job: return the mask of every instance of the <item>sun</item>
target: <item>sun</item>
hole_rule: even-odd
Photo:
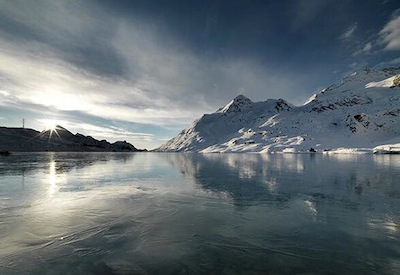
[[[61,129],[57,126],[60,125],[60,121],[53,119],[40,119],[40,121],[43,125],[45,129],[41,134],[45,134],[49,133],[48,140],[49,138],[49,142],[52,138],[54,133],[61,141],[62,139],[62,138],[59,133],[59,132],[57,131]]]
[[[58,121],[53,119],[43,119],[42,121],[44,124],[44,126],[46,130],[55,131],[58,124]]]

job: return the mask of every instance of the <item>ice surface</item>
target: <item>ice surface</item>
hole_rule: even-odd
[[[400,176],[400,158],[396,155],[248,154],[199,154],[137,153],[133,154],[75,153],[16,154],[0,159],[0,274],[155,274],[204,273],[233,274],[237,273],[284,274],[302,273],[307,274],[358,274],[362,273],[397,274],[400,261],[400,187],[398,183]]]

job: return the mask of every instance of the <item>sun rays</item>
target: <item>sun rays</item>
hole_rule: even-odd
[[[45,130],[41,132],[41,135],[44,135],[48,133],[49,137],[48,136],[48,140],[49,142],[52,138],[53,134],[55,134],[61,141],[62,139],[60,135],[57,130],[59,130],[59,127],[60,121],[53,119],[41,119],[40,122],[42,122],[45,128]]]

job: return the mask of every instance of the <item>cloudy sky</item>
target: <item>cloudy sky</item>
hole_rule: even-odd
[[[293,0],[289,1],[221,0],[168,0],[111,0],[107,1],[97,0],[0,0],[0,125],[20,127],[25,117],[27,127],[44,130],[48,120],[54,120],[73,132],[79,132],[100,139],[129,141],[139,148],[154,148],[175,135],[204,113],[212,112],[239,94],[244,94],[255,102],[269,98],[283,98],[295,104],[301,104],[312,94],[360,68],[379,66],[395,66],[400,64],[400,5],[398,0],[340,0]]]

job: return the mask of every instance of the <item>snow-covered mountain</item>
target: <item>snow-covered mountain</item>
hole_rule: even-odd
[[[271,99],[261,102],[253,102],[243,95],[239,95],[226,105],[213,113],[204,115],[175,137],[159,147],[156,151],[213,152],[260,152],[264,153],[281,152],[292,152],[325,151],[343,147],[348,148],[372,148],[379,145],[400,142],[400,67],[378,70],[364,69],[355,73],[311,96],[303,106],[295,106],[282,99]]]

